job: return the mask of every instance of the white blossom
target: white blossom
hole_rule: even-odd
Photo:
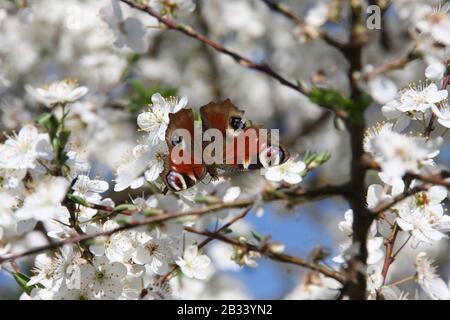
[[[107,298],[117,298],[122,293],[123,289],[122,281],[125,277],[127,273],[127,268],[122,263],[116,262],[111,262],[105,257],[94,257],[91,265],[86,264],[82,266],[82,272],[83,278],[82,280],[88,283],[92,283],[92,288],[94,292],[98,293]]]
[[[148,49],[147,32],[143,23],[137,17],[127,17],[125,20],[120,6],[120,2],[116,0],[111,0],[111,4],[100,10],[100,14],[102,18],[108,25],[114,33],[115,39],[114,43],[117,47],[121,48],[125,46],[138,53],[145,53]]]
[[[433,261],[427,258],[426,252],[420,252],[417,256],[415,261],[418,279],[417,280],[420,286],[429,297],[434,300],[450,300],[450,290],[449,288],[442,278],[439,277],[436,273],[436,269],[433,265]]]
[[[149,266],[152,271],[157,274],[163,274],[168,271],[168,264],[175,258],[172,248],[173,244],[170,238],[162,234],[159,230],[154,230],[151,234],[143,233],[136,233],[136,249],[133,253],[132,258],[135,263]]]
[[[446,237],[443,231],[450,230],[450,216],[444,214],[444,210],[441,203],[447,196],[447,190],[443,187],[437,186],[433,186],[426,192],[419,193],[402,202],[395,207],[398,211],[398,217],[396,220],[402,230],[411,232],[414,240],[428,242],[436,241]]]
[[[10,137],[6,140],[4,144],[0,145],[0,168],[5,169],[17,170],[26,169],[34,169],[37,165],[36,161],[40,159],[43,160],[50,160],[53,158],[53,154],[49,140],[48,134],[40,133],[38,132],[37,128],[31,125],[26,125],[20,130],[18,134]]]
[[[278,166],[272,167],[266,169],[264,174],[267,180],[277,182],[281,182],[283,181],[290,184],[296,184],[300,183],[303,179],[302,175],[307,166],[301,161],[288,160],[288,161]]]
[[[442,126],[446,128],[450,128],[450,107],[448,102],[444,102],[446,103],[439,104],[438,106],[432,106],[432,110],[435,115],[436,115],[438,123],[442,125]]]
[[[428,141],[422,137],[414,137],[401,134],[393,131],[390,126],[384,125],[375,136],[367,138],[366,143],[366,150],[372,153],[381,166],[383,174],[391,179],[400,178],[408,171],[413,172],[417,172],[420,167],[426,164],[439,153],[438,146],[442,140]]]
[[[401,94],[400,100],[400,104],[397,109],[403,112],[410,112],[419,111],[424,112],[431,108],[431,107],[444,100],[447,99],[448,94],[447,90],[439,90],[436,84],[432,83],[428,85],[420,83],[416,88],[416,86],[412,86]]]
[[[91,180],[88,176],[84,175],[78,175],[75,183],[72,188],[74,195],[84,197],[88,202],[95,203],[99,203],[101,199],[100,193],[107,191],[109,187],[108,182],[101,180]]]
[[[138,115],[137,122],[139,127],[144,131],[148,133],[148,140],[151,144],[155,144],[158,139],[165,142],[165,134],[169,121],[169,113],[175,113],[184,108],[187,104],[187,97],[183,97],[179,100],[176,98],[165,99],[158,93],[151,96],[152,104],[148,110]]]
[[[70,183],[64,177],[55,177],[57,178],[47,179],[39,183],[33,193],[26,198],[23,206],[16,211],[16,217],[23,220],[32,219],[40,221],[46,221],[55,217],[68,209],[61,205],[61,203],[65,196]]]
[[[447,4],[423,15],[423,18],[416,23],[418,29],[425,34],[430,35],[436,41],[448,46],[450,44],[450,40],[448,39],[448,35],[450,32],[450,16],[448,12],[450,7],[447,2]]]
[[[77,81],[72,79],[64,79],[64,80],[55,82],[40,88],[34,88],[31,86],[27,86],[26,88],[29,94],[38,101],[51,108],[58,104],[72,103],[82,98],[88,92],[88,88],[83,86],[79,86]]]
[[[190,278],[202,279],[206,278],[208,274],[207,269],[211,262],[208,256],[199,254],[197,246],[191,245],[186,248],[184,252],[183,257],[178,258],[176,263],[181,269],[184,275]]]

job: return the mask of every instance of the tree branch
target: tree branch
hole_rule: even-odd
[[[200,216],[224,209],[239,208],[246,207],[254,204],[255,199],[243,199],[227,203],[221,202],[214,203],[201,208],[194,209],[183,212],[163,212],[158,215],[145,218],[139,221],[131,222],[113,230],[91,234],[84,234],[47,245],[38,247],[22,253],[0,257],[0,264],[9,261],[35,254],[48,250],[53,250],[68,244],[76,243],[102,236],[109,236],[115,233],[145,225],[162,222],[188,216]],[[346,191],[346,185],[339,185],[335,186],[326,186],[311,190],[306,190],[300,187],[294,189],[266,191],[262,199],[266,201],[289,200],[301,198],[318,199],[329,196],[334,196],[343,195]],[[139,210],[131,210],[115,211],[115,208],[94,204],[85,203],[88,207],[107,212],[121,214],[130,215],[140,212]]]
[[[249,206],[241,211],[241,213],[237,215],[217,230],[216,229],[215,233],[219,233],[223,231],[228,228],[236,222],[244,218],[248,213],[251,209],[251,207]],[[159,279],[159,282],[162,283],[169,281],[173,276],[178,268],[178,266],[174,265],[171,270],[164,275]],[[201,249],[213,240],[215,240],[212,238],[207,238],[198,245],[198,248]],[[186,228],[185,229],[185,231],[189,231]]]
[[[307,90],[299,83],[297,84],[289,81],[276,72],[266,63],[258,63],[235,52],[227,48],[207,37],[197,32],[191,27],[176,22],[166,17],[162,16],[148,5],[137,3],[131,0],[120,0],[123,2],[136,9],[140,10],[149,14],[155,18],[161,23],[171,30],[175,30],[201,42],[211,47],[217,51],[231,57],[242,66],[259,71],[279,81],[283,85],[291,88],[307,96]]]
[[[305,24],[302,18],[295,13],[286,5],[278,1],[270,0],[262,0],[270,9],[282,15],[294,23],[299,26],[300,29],[304,29],[306,25]],[[321,29],[319,36],[330,45],[340,50],[345,46],[341,43],[332,38]]]
[[[345,281],[345,278],[338,272],[327,267],[326,266],[309,262],[307,260],[296,257],[286,254],[280,253],[276,253],[270,250],[268,246],[257,247],[251,244],[245,242],[241,242],[236,239],[226,236],[220,233],[214,233],[206,231],[199,231],[191,227],[184,227],[189,232],[205,236],[211,238],[236,246],[243,248],[246,250],[258,252],[263,255],[273,260],[285,263],[293,264],[307,268],[321,273],[342,283]]]
[[[366,192],[365,179],[366,169],[361,162],[364,155],[363,143],[365,128],[364,110],[354,110],[359,113],[358,119],[349,119],[345,122],[350,138],[350,144],[352,156],[350,168],[351,182],[351,194],[348,198],[352,209],[354,218],[352,227],[353,231],[353,245],[358,252],[346,262],[345,270],[347,281],[342,290],[343,294],[348,295],[350,299],[362,300],[366,298],[366,277],[365,268],[368,255],[367,246],[367,235],[373,220],[372,216],[366,206]],[[350,97],[353,101],[358,101],[363,95],[354,76],[362,70],[362,54],[363,47],[366,41],[366,29],[364,21],[362,19],[363,3],[359,0],[350,1],[351,6],[350,42],[344,47],[342,51],[349,63],[348,76],[351,90]]]
[[[433,130],[434,130],[433,125],[436,118],[436,115],[432,112],[430,120],[424,132],[424,136],[425,138],[429,138],[430,135]],[[450,74],[446,74],[442,80],[441,90],[446,90],[448,86],[450,83]]]

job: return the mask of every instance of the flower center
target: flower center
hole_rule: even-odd
[[[425,193],[421,193],[416,196],[416,206],[421,207],[422,207],[428,204],[429,203],[429,199],[427,194]]]
[[[96,274],[96,278],[98,281],[102,281],[105,277],[105,276],[104,272],[97,272]]]
[[[150,255],[154,255],[157,251],[159,246],[157,244],[153,243],[148,243],[150,244],[147,244],[145,248],[146,248],[146,249],[149,253]]]
[[[427,17],[430,22],[430,23],[435,24],[439,24],[445,21],[447,17],[447,15],[443,12],[436,12],[436,13],[428,15],[428,17]]]

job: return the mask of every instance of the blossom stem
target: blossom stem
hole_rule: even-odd
[[[384,286],[386,287],[392,287],[397,286],[404,283],[409,281],[417,279],[415,274],[410,276],[409,276],[399,280],[391,283],[387,285]]]
[[[383,285],[385,284],[386,278],[390,267],[393,262],[394,262],[395,258],[393,254],[393,250],[395,243],[396,239],[400,229],[397,223],[394,223],[390,237],[386,240],[385,244],[386,248],[386,252],[385,259],[383,265],[382,271]]]
[[[406,245],[412,237],[412,234],[410,234],[403,244],[400,247],[393,255],[393,258],[396,258],[397,256]]]

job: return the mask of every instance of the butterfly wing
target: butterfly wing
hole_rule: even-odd
[[[173,191],[180,191],[185,190],[193,186],[204,178],[207,172],[206,167],[195,159],[194,141],[195,137],[194,122],[194,115],[192,109],[183,109],[175,113],[169,114],[169,122],[165,137],[169,152],[165,160],[165,168],[161,175],[167,187]]]
[[[244,119],[244,112],[240,110],[228,99],[220,102],[211,102],[200,109],[202,120],[202,125],[204,133],[209,129],[215,129],[220,131],[224,142],[223,147],[223,157],[221,163],[208,166],[208,172],[221,170],[232,171],[250,170],[279,165],[283,163],[289,159],[289,154],[286,148],[280,145],[276,139],[272,138],[268,131],[253,123]]]

